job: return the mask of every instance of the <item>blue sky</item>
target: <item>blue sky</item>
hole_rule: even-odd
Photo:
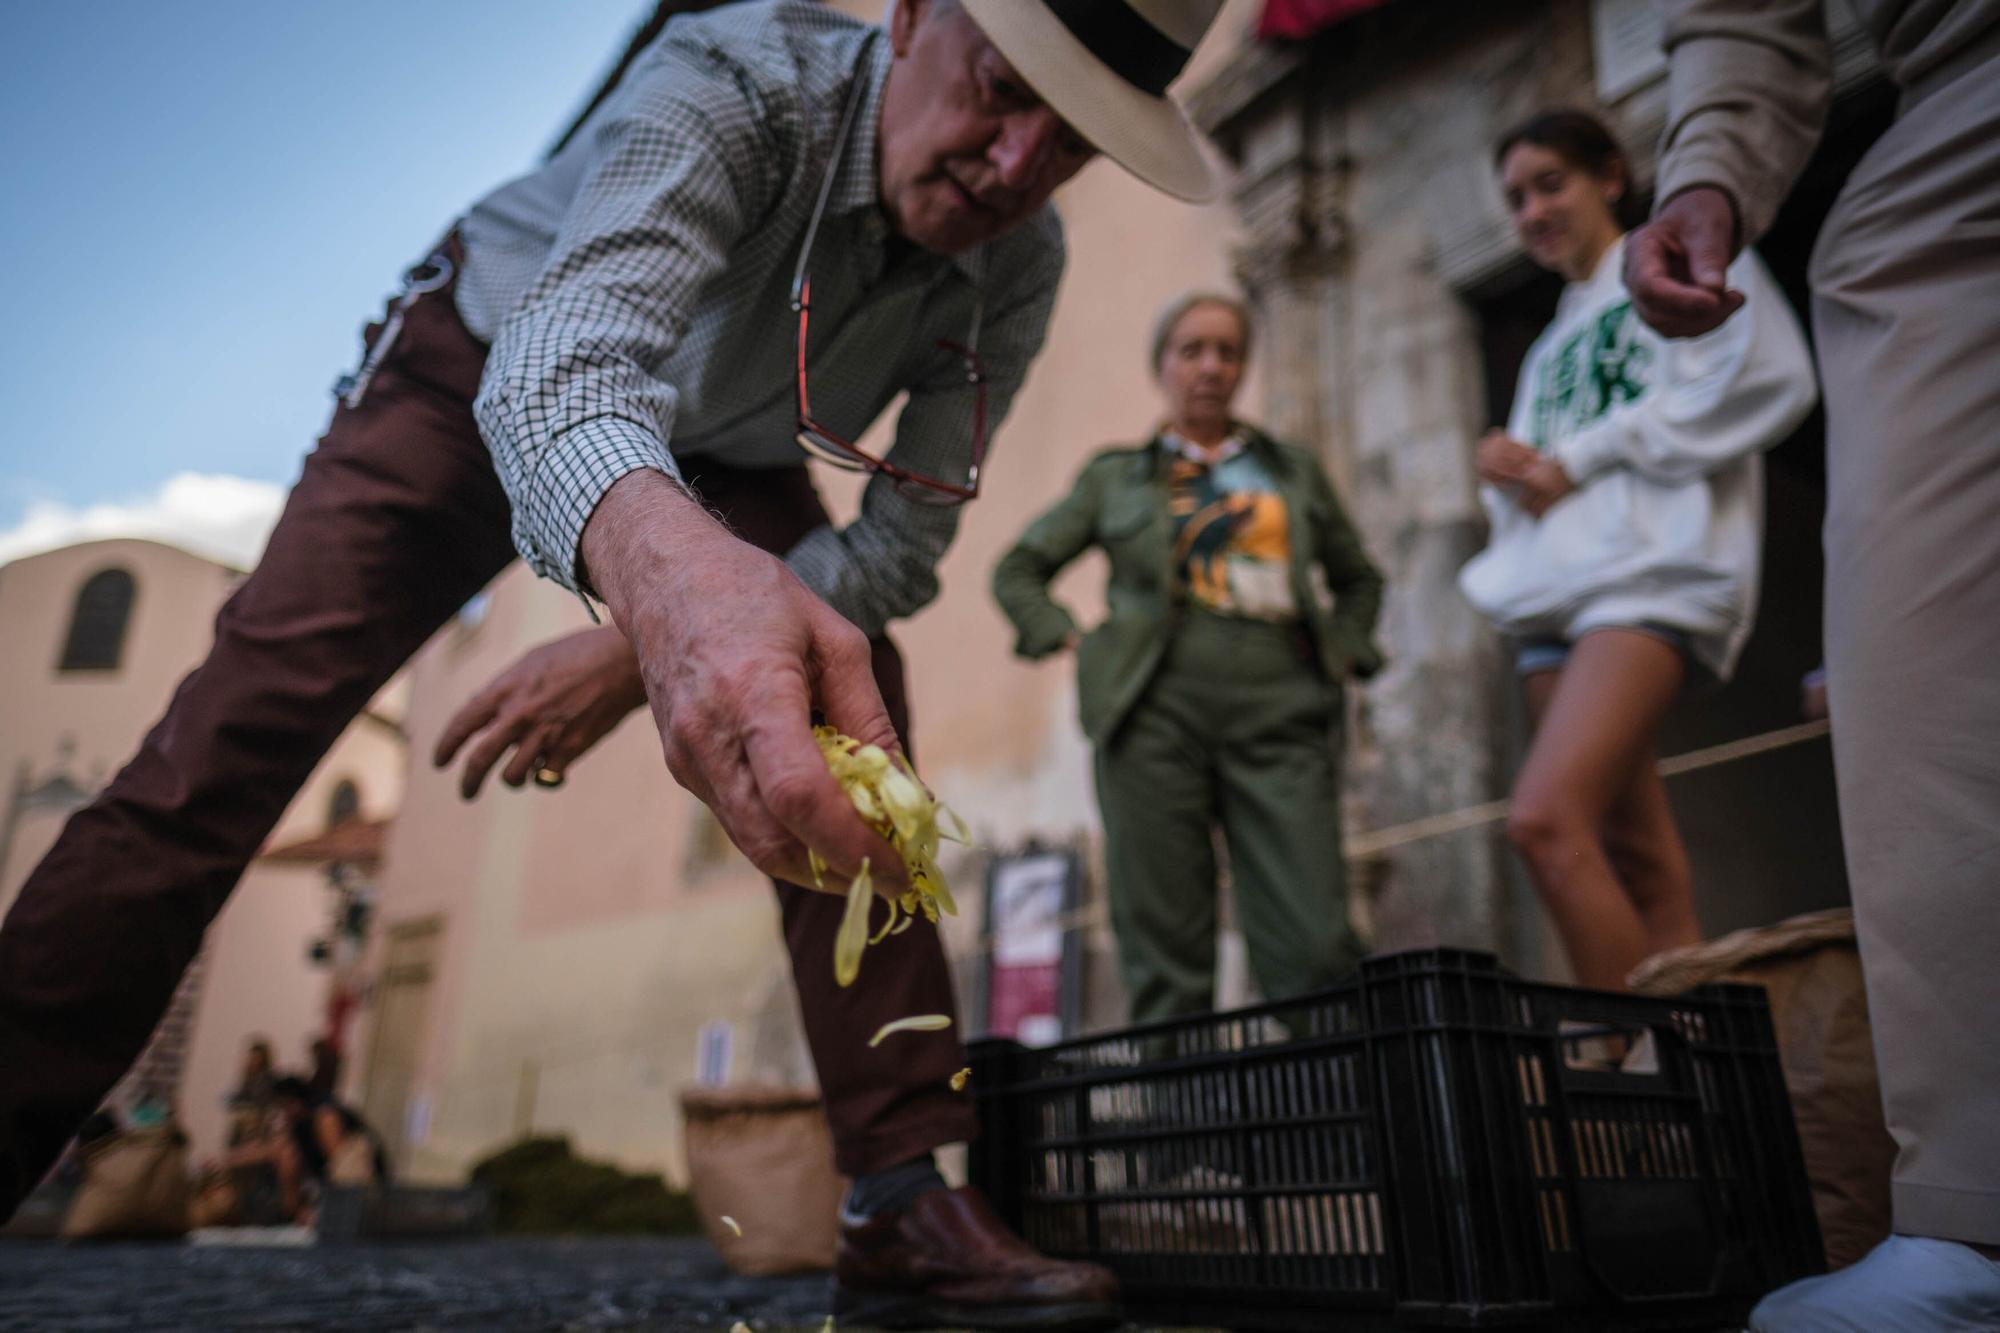
[[[41,0],[9,6],[0,73],[0,294],[0,537],[39,517],[100,505],[142,506],[181,474],[223,474],[284,486],[329,414],[328,385],[357,355],[358,333],[402,270],[476,196],[532,164],[599,79],[651,5],[643,0]]]

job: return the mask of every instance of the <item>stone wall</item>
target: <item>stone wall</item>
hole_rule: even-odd
[[[1409,0],[1301,47],[1251,49],[1202,90],[1195,108],[1241,169],[1236,199],[1248,233],[1239,268],[1264,326],[1268,418],[1275,429],[1319,449],[1390,585],[1380,633],[1391,665],[1350,703],[1348,750],[1349,828],[1373,830],[1502,796],[1509,768],[1507,704],[1496,636],[1456,591],[1457,570],[1485,539],[1469,457],[1487,422],[1479,333],[1468,290],[1509,280],[1519,269],[1491,179],[1490,146],[1503,127],[1540,105],[1589,100],[1592,69],[1587,7],[1580,3],[1479,8]],[[1399,846],[1356,868],[1377,948],[1451,943],[1518,953],[1503,844],[1491,826]]]

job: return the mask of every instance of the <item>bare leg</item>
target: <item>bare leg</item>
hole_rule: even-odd
[[[1580,985],[1619,990],[1628,972],[1651,952],[1647,922],[1614,870],[1603,839],[1607,818],[1633,784],[1636,771],[1651,764],[1657,729],[1681,684],[1685,666],[1678,651],[1652,635],[1606,628],[1579,639],[1550,686],[1542,675],[1530,678],[1530,704],[1539,702],[1536,735],[1515,786],[1508,832],[1553,917]]]
[[[1692,877],[1685,846],[1675,824],[1664,785],[1649,753],[1634,771],[1632,780],[1611,809],[1604,828],[1605,847],[1615,873],[1638,912],[1647,937],[1648,955],[1700,942],[1703,936],[1693,908]]]

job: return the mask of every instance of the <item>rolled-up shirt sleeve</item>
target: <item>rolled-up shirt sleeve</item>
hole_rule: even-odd
[[[654,373],[684,338],[696,297],[781,184],[783,154],[770,142],[794,111],[771,105],[714,54],[667,50],[658,56],[686,66],[672,93],[617,108],[592,130],[585,172],[540,276],[496,331],[473,410],[512,505],[514,544],[534,572],[578,591],[578,547],[585,524],[606,490],[629,471],[651,468],[679,478],[670,448],[678,394]]]
[[[937,567],[955,535],[962,506],[929,505],[902,495],[895,484],[879,474],[865,487],[859,517],[842,530],[826,525],[808,534],[787,555],[788,566],[819,596],[870,636],[927,605],[939,593]],[[1035,249],[1035,258],[992,295],[978,347],[985,374],[988,435],[996,434],[1044,339],[1064,265],[1060,232],[1051,215],[1045,222],[1055,239]],[[940,350],[929,374],[909,390],[888,459],[905,471],[957,482],[966,478],[975,426],[977,396],[960,357]]]

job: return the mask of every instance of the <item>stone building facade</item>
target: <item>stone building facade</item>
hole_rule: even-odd
[[[1493,183],[1492,146],[1507,127],[1543,108],[1567,104],[1601,112],[1632,154],[1638,194],[1648,191],[1667,100],[1658,15],[1646,0],[1571,0],[1486,6],[1395,0],[1300,43],[1246,45],[1196,94],[1195,111],[1238,168],[1234,198],[1245,232],[1236,267],[1261,321],[1269,424],[1320,449],[1389,580],[1382,632],[1391,667],[1354,701],[1349,754],[1349,827],[1375,831],[1504,796],[1524,733],[1504,646],[1457,591],[1457,571],[1485,540],[1471,457],[1477,437],[1504,417],[1522,354],[1552,309],[1556,284],[1522,258]],[[1711,928],[1746,924],[1844,898],[1825,741],[1673,787]],[[1378,949],[1443,942],[1495,950],[1528,970],[1559,970],[1538,910],[1493,821],[1386,849],[1360,867]],[[1772,515],[1764,600],[1767,622],[1740,678],[1714,702],[1682,710],[1664,737],[1669,752],[1797,722],[1796,681],[1817,659],[1817,527],[1824,459],[1816,420],[1772,457]],[[1772,239],[1767,261],[1801,295],[1804,258],[1832,186],[1879,129],[1883,108],[1872,56],[1845,8],[1835,5],[1840,102],[1821,160]]]

